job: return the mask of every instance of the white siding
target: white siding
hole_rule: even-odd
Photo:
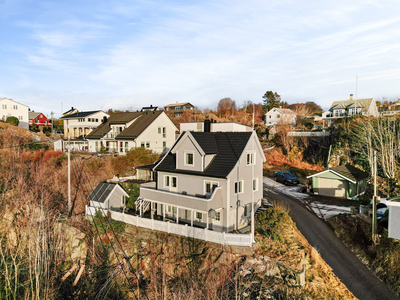
[[[393,238],[400,240],[400,203],[398,202],[388,202],[390,201],[386,202],[386,203],[389,209],[388,231],[388,237]]]
[[[1,98],[0,101],[0,118],[6,121],[7,117],[12,116],[13,116],[19,119],[19,125],[17,126],[27,129],[29,129],[29,107],[27,106],[7,98]]]

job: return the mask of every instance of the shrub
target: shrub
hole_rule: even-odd
[[[19,125],[19,121],[17,117],[13,116],[9,116],[8,118],[7,116],[6,123],[8,123],[12,125],[17,126]]]

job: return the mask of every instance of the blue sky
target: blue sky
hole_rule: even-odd
[[[176,102],[190,102],[200,108],[216,108],[218,101],[226,96],[234,99],[239,106],[247,100],[259,103],[267,90],[277,91],[287,103],[313,101],[327,109],[334,100],[346,100],[350,93],[356,94],[356,75],[358,79],[357,98],[369,97],[395,99],[400,96],[400,1],[340,1],[291,1],[287,0],[265,1],[117,1],[86,1],[0,0],[1,25],[0,30],[0,97],[7,97],[28,105],[34,110],[49,114],[52,110],[57,117],[72,106],[80,110],[137,109],[151,104],[161,106]]]

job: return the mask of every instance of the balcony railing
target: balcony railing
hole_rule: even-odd
[[[203,229],[184,225],[150,219],[140,218],[141,217],[110,210],[111,218],[115,220],[124,222],[131,225],[163,232],[170,233],[216,243],[224,245],[252,246],[253,242],[253,238],[252,234],[240,234],[220,232],[211,231],[206,228]],[[96,210],[100,209],[105,216],[109,210],[87,206],[86,207],[86,215],[95,216]]]
[[[164,204],[182,207],[198,211],[208,212],[212,208],[214,209],[222,207],[222,191],[221,187],[217,187],[208,199],[203,195],[189,195],[182,193],[160,190],[155,189],[155,182],[148,182],[140,185],[140,197],[150,201],[156,202]]]

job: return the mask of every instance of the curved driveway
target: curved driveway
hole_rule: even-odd
[[[331,228],[322,220],[309,210],[298,200],[287,195],[284,195],[271,189],[264,185],[264,198],[277,201],[287,205],[290,209],[289,213],[298,228],[312,246],[319,252],[321,256],[328,264],[336,275],[357,298],[362,299],[377,299],[381,300],[388,299],[400,299],[357,258],[336,236]]]

